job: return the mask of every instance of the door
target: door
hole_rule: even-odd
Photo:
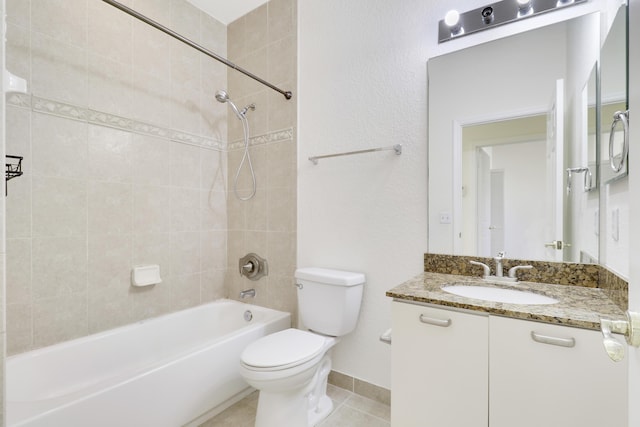
[[[547,133],[546,156],[547,177],[546,206],[545,231],[546,261],[563,261],[563,207],[565,198],[564,189],[564,163],[563,159],[564,145],[564,81],[560,78],[556,83],[555,90],[547,116]],[[553,242],[560,242],[558,245]]]
[[[483,147],[476,148],[477,178],[477,255],[485,257],[495,256],[496,252],[492,252],[491,243],[491,181],[490,156]]]
[[[489,228],[491,235],[491,253],[493,257],[500,252],[506,252],[505,243],[504,223],[505,211],[504,180],[504,170],[493,170],[491,173],[491,224]]]

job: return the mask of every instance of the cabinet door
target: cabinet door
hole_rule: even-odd
[[[391,417],[392,425],[400,427],[488,427],[488,371],[488,317],[399,302],[394,302],[392,309],[393,332],[392,351],[392,384]]]
[[[612,362],[603,350],[602,337],[600,332],[490,316],[490,344],[489,369],[490,375],[489,418],[491,427],[538,427],[542,426],[563,427],[626,427],[627,362]]]

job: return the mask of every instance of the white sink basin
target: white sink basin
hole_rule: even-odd
[[[446,292],[460,296],[482,300],[495,302],[515,304],[538,305],[546,305],[558,303],[556,299],[542,295],[527,291],[523,291],[515,289],[498,288],[478,285],[444,285],[441,289]]]

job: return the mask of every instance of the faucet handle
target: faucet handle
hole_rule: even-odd
[[[471,264],[483,267],[483,276],[486,277],[490,276],[490,267],[487,265],[483,263],[475,261],[470,261]]]
[[[496,256],[495,259],[503,259],[505,256],[505,251],[499,251]]]
[[[515,266],[509,269],[508,272],[508,277],[512,278],[516,278],[517,277],[516,274],[517,270],[524,269],[531,269],[534,267],[531,265],[518,265],[520,266]]]

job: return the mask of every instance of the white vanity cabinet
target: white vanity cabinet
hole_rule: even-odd
[[[486,427],[488,416],[488,316],[470,314],[395,301],[392,305],[392,400],[391,425],[399,427],[455,426],[466,427]]]
[[[491,427],[528,427],[551,426],[574,427],[627,427],[627,361],[613,362],[604,351],[602,335],[597,331],[490,316],[489,325],[489,366],[490,378],[489,401],[489,418]]]
[[[601,334],[596,331],[493,316],[482,313],[464,312],[405,302],[393,301],[392,306],[393,341],[392,346],[392,382],[391,419],[393,427],[441,427],[541,427],[627,427],[627,361],[617,363],[610,360],[604,351]]]

